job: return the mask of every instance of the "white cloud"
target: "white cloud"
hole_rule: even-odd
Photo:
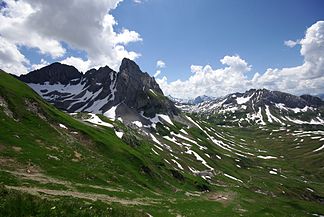
[[[154,77],[156,77],[160,75],[161,74],[161,70],[157,70],[155,74],[154,73]]]
[[[68,65],[74,66],[76,68],[81,72],[83,72],[83,73],[87,71],[90,67],[91,63],[90,64],[90,60],[85,61],[80,58],[71,56],[72,57],[69,57],[61,61],[61,63]]]
[[[27,73],[26,64],[29,64],[29,62],[25,57],[23,54],[21,54],[15,45],[11,43],[7,40],[0,36],[0,63],[1,69],[7,72],[18,72],[21,74],[25,74]]]
[[[1,36],[19,51],[18,46],[24,46],[38,49],[40,53],[56,58],[66,55],[66,49],[61,45],[64,41],[69,47],[86,52],[88,59],[83,63],[77,61],[79,67],[88,65],[90,67],[96,67],[108,65],[116,70],[124,56],[134,60],[141,55],[133,51],[129,51],[124,47],[129,43],[143,40],[137,32],[125,29],[118,33],[113,29],[117,24],[114,18],[109,12],[117,7],[122,0],[96,0],[92,1],[84,0],[58,0],[54,1],[48,0],[4,0],[7,6],[0,9],[0,28]],[[7,71],[18,74],[23,72],[14,70],[7,67]],[[76,56],[74,60],[69,57],[69,61],[80,59]],[[4,66],[0,65],[1,69]]]
[[[164,61],[160,60],[158,60],[156,64],[156,68],[161,69],[166,67],[166,65]]]
[[[166,76],[157,80],[165,94],[177,97],[188,98],[203,95],[221,96],[234,92],[241,92],[251,88],[267,88],[273,90],[279,90],[296,94],[302,94],[306,93],[315,94],[324,93],[324,21],[318,21],[306,30],[305,37],[298,42],[301,46],[300,52],[304,59],[304,64],[297,66],[288,68],[276,69],[268,69],[263,74],[259,73],[255,73],[252,79],[248,79],[244,73],[250,71],[252,67],[244,60],[237,56],[226,56],[220,60],[222,64],[228,65],[227,67],[214,69],[209,65],[203,66],[192,65],[191,70],[194,74],[184,81],[178,80],[169,83]]]
[[[213,69],[210,65],[202,66],[192,65],[191,68],[193,75],[189,77],[189,79],[184,81],[178,80],[169,83],[166,77],[157,80],[165,94],[174,96],[182,98],[187,98],[194,97],[200,95],[213,95],[217,96],[224,95],[228,93],[237,91],[237,89],[244,90],[240,87],[244,87],[248,84],[245,84],[246,80],[244,73],[251,69],[249,65],[242,59],[238,56],[226,56],[219,61],[228,66],[223,68],[217,69]]]
[[[39,69],[48,65],[49,64],[46,60],[42,59],[41,60],[39,64],[33,64],[31,67],[32,71],[33,70]]]
[[[223,64],[224,64],[228,65],[231,68],[236,71],[246,72],[251,70],[251,66],[247,64],[245,60],[241,59],[238,55],[234,56],[226,56],[222,59],[219,61]]]
[[[145,1],[143,0],[133,0],[134,3],[139,4],[143,3]]]
[[[290,40],[286,40],[288,41],[284,41],[284,45],[285,45],[291,48],[295,47],[298,43],[299,45],[299,41],[297,39],[296,41]]]

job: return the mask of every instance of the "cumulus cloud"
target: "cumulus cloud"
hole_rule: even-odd
[[[158,60],[156,64],[156,68],[162,69],[160,68],[165,68],[166,66],[165,62],[161,60]]]
[[[27,70],[25,65],[29,64],[29,62],[24,55],[20,53],[16,46],[4,38],[0,36],[0,63],[1,69],[7,72],[13,72],[18,71],[22,73],[27,73]]]
[[[305,36],[297,43],[301,45],[300,53],[304,59],[303,65],[287,68],[276,69],[269,68],[263,73],[255,73],[251,80],[244,74],[253,68],[247,62],[237,55],[233,56],[226,56],[219,61],[226,66],[222,68],[214,69],[209,65],[203,66],[192,65],[191,70],[194,74],[186,80],[178,80],[169,82],[166,76],[157,80],[165,94],[185,98],[191,98],[200,95],[222,96],[234,92],[241,92],[251,88],[267,88],[271,90],[279,90],[296,94],[305,94],[303,93],[315,94],[324,93],[324,21],[318,21],[307,29]]]
[[[54,1],[48,0],[4,0],[5,6],[0,9],[0,28],[1,36],[13,47],[20,53],[19,46],[25,46],[31,48],[35,48],[42,54],[49,55],[55,59],[66,56],[66,49],[62,44],[63,41],[70,47],[74,49],[84,51],[87,55],[87,59],[83,60],[78,57],[69,57],[61,62],[77,63],[77,66],[85,70],[85,66],[92,67],[98,67],[103,65],[107,65],[116,69],[119,65],[122,58],[127,57],[131,59],[135,59],[141,55],[126,49],[125,45],[132,42],[137,42],[142,40],[139,33],[124,28],[121,32],[116,32],[113,27],[117,25],[116,20],[109,12],[117,7],[122,0],[96,0],[92,1],[84,0],[58,0]],[[15,69],[5,68],[10,72],[20,74],[25,73],[30,66],[21,60],[19,64],[25,66],[25,68],[19,66],[20,70]],[[4,68],[2,63],[0,67]]]
[[[76,57],[71,56],[61,61],[61,63],[68,65],[71,65],[75,67],[81,72],[85,72],[90,68],[90,64],[91,64],[90,60],[84,61],[83,59]]]
[[[286,41],[284,41],[284,45],[286,45],[288,47],[292,48],[296,46],[298,43],[299,45],[299,41],[297,40],[298,41],[288,40]]]
[[[249,71],[251,68],[245,61],[238,56],[226,56],[219,61],[226,66],[224,68],[214,69],[209,65],[203,66],[192,65],[191,68],[193,75],[189,77],[189,79],[184,81],[178,80],[172,82],[168,82],[167,77],[164,76],[162,79],[157,79],[157,81],[161,87],[165,94],[183,98],[188,98],[200,95],[211,95],[218,96],[227,94],[236,91],[240,87],[247,86],[247,79],[244,73]]]

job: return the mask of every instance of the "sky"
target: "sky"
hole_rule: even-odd
[[[0,0],[0,68],[16,75],[24,74],[54,62],[60,62],[74,66],[84,73],[89,69],[107,65],[117,71],[122,59],[126,57],[136,61],[143,70],[154,76],[165,94],[181,98],[192,98],[199,95],[220,96],[235,92],[242,92],[252,88],[264,88],[292,93],[298,95],[306,93],[313,94],[324,94],[324,1],[318,0],[247,0],[243,1],[233,0],[87,0],[17,0]]]

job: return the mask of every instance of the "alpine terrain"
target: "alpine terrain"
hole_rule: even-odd
[[[12,76],[2,70],[0,74],[0,216],[164,216],[324,216],[324,103],[319,97],[308,95],[297,96],[282,92],[263,89],[252,89],[242,93],[235,93],[219,98],[201,96],[193,100],[183,100],[165,96],[155,79],[145,72],[133,61],[124,58],[117,72],[106,66],[83,73],[71,66],[60,63],[54,63],[21,76]]]

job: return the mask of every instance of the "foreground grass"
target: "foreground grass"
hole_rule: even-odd
[[[2,186],[0,186],[0,216],[7,217],[23,217],[27,216],[40,217],[46,217],[50,216],[55,217],[67,216],[76,217],[100,217],[98,216],[117,217],[121,216],[130,217],[141,217],[146,215],[130,207],[123,207],[118,204],[114,204],[108,205],[102,202],[98,201],[88,201],[76,200],[75,198],[63,197],[59,199],[55,198],[50,199],[32,195],[13,190],[9,190]]]

